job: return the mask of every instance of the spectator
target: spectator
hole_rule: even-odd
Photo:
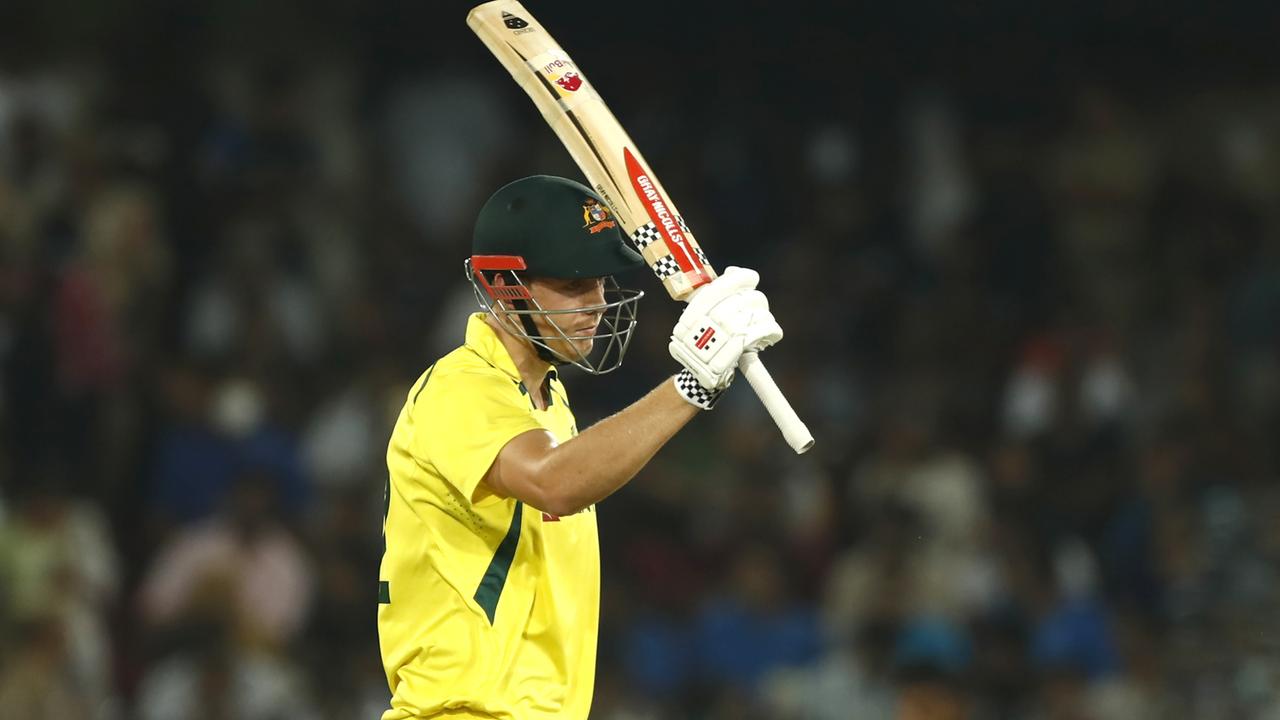
[[[279,510],[288,516],[298,516],[311,498],[294,437],[267,418],[268,408],[258,384],[234,379],[215,384],[207,371],[190,364],[174,368],[166,379],[165,391],[171,418],[159,441],[154,460],[153,514],[162,537],[173,524],[184,525],[204,520],[225,502],[235,478],[247,468],[264,470],[273,482]]]
[[[8,524],[0,524],[0,608],[4,608],[9,621],[25,629],[19,653],[29,652],[40,673],[63,673],[57,678],[44,678],[43,684],[73,684],[80,700],[94,706],[114,699],[115,689],[111,669],[112,652],[106,623],[121,581],[119,563],[105,520],[95,505],[71,498],[54,470],[26,486],[14,516]]]
[[[234,611],[230,622],[236,635],[273,649],[284,649],[302,628],[312,601],[313,585],[310,560],[301,544],[282,524],[277,506],[274,477],[261,470],[246,472],[237,479],[223,513],[202,524],[182,529],[159,553],[141,587],[142,614],[148,626],[156,631],[173,627],[213,597],[222,597]]]
[[[966,680],[971,661],[971,650],[968,638],[947,622],[929,618],[915,618],[903,627],[895,644],[893,659],[898,695],[895,717],[899,720],[964,720],[972,716]]]
[[[66,671],[72,660],[67,651],[65,629],[60,620],[52,616],[27,619],[18,627],[13,655],[0,669],[0,718],[29,718],[94,717],[95,708],[100,707],[90,695],[91,691],[77,684],[75,678]]]
[[[143,680],[139,692],[138,715],[141,720],[166,720],[180,717],[195,720],[281,720],[302,715],[316,717],[317,710],[311,704],[309,691],[294,668],[281,658],[261,649],[255,649],[236,642],[230,629],[215,623],[207,627],[194,627],[195,633],[186,647],[156,663]]]
[[[755,688],[768,672],[781,667],[807,664],[817,659],[822,644],[816,610],[790,598],[784,567],[778,554],[768,546],[756,544],[735,557],[728,573],[724,594],[711,600],[702,610],[695,622],[694,634],[700,659],[698,669],[710,680],[745,689]]]

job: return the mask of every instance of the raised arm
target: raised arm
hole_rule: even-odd
[[[684,399],[669,379],[622,411],[597,423],[567,442],[558,445],[546,431],[529,431],[515,437],[505,445],[482,480],[496,494],[519,499],[540,510],[557,515],[570,515],[600,501],[630,481],[664,444],[699,412],[699,408]]]
[[[561,445],[546,431],[528,431],[512,439],[501,450],[482,481],[494,492],[505,497],[514,497],[550,514],[569,515],[602,500],[628,482],[700,409],[710,409],[733,378],[733,372],[743,351],[759,351],[779,340],[783,333],[770,313],[764,295],[754,289],[758,278],[754,271],[733,268],[695,293],[672,333],[670,354],[686,368],[627,408],[593,426]]]

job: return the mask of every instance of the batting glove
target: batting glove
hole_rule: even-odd
[[[695,291],[672,332],[669,348],[671,355],[686,369],[675,377],[676,387],[687,400],[704,409],[709,409],[731,382],[741,354],[746,351],[761,351],[783,338],[783,331],[769,311],[767,297],[756,289],[759,277],[754,270],[729,266],[722,275]]]

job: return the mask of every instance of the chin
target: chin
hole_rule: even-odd
[[[593,339],[571,341],[571,345],[556,349],[556,354],[563,359],[569,362],[578,361],[578,355],[585,357],[589,355],[594,345]]]

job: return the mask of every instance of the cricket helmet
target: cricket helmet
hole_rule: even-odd
[[[626,245],[622,232],[605,200],[585,185],[560,177],[540,175],[519,179],[499,189],[482,206],[475,226],[471,256],[464,265],[480,306],[513,334],[532,342],[541,358],[556,365],[571,364],[593,374],[605,374],[620,366],[636,324],[636,309],[643,292],[621,288],[612,276],[644,265],[642,256]],[[562,279],[605,278],[604,304],[556,311],[543,309],[530,293],[523,279],[540,277]],[[556,322],[556,316],[592,312],[601,316],[593,352],[582,354]],[[552,350],[548,342],[562,340],[572,358]],[[536,315],[546,319],[550,335],[541,334],[533,320]],[[492,280],[498,272],[504,275],[505,285],[495,285]]]

